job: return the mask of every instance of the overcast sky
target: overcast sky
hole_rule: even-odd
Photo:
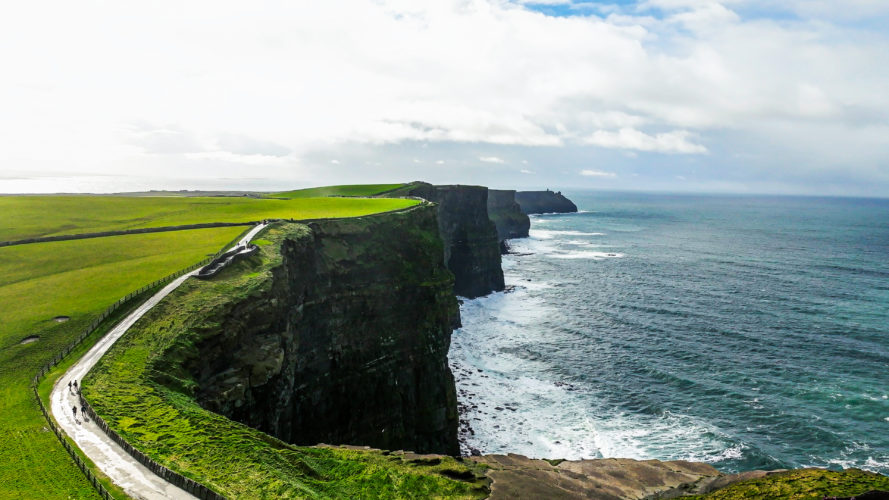
[[[10,2],[2,8],[0,31],[0,192],[186,188],[272,189],[324,184],[413,180],[497,186],[889,196],[889,2],[882,0],[648,0],[636,1],[376,0],[211,2]]]

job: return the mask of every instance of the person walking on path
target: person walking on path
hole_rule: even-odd
[[[85,422],[87,420],[86,409],[85,405],[80,407],[82,408],[80,409],[82,418],[83,418]]]
[[[74,392],[77,393],[79,392],[77,380],[76,382],[76,378],[73,382],[73,384]]]
[[[77,415],[77,408],[78,407],[74,406],[72,408],[73,415],[76,421]]]
[[[72,387],[72,383],[70,380],[68,383],[69,392],[71,392]]]

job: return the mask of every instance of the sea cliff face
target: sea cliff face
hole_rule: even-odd
[[[521,209],[515,198],[516,190],[497,190],[489,189],[487,202],[488,216],[496,227],[501,246],[501,250],[505,250],[505,240],[515,238],[529,237],[530,219]]]
[[[577,212],[577,206],[559,192],[547,191],[524,191],[516,192],[515,199],[521,207],[522,212],[526,214],[549,213],[566,213]]]
[[[488,188],[481,186],[452,185],[448,186],[434,186],[428,183],[416,182],[409,185],[406,189],[389,194],[386,196],[412,196],[422,198],[438,204],[438,222],[440,234],[444,244],[444,261],[455,277],[454,289],[457,294],[469,298],[476,298],[505,288],[503,273],[501,268],[500,245],[496,225],[489,219],[488,208]]]
[[[455,384],[447,362],[453,320],[458,314],[452,275],[444,266],[435,208],[426,204],[406,212],[291,226],[280,245],[281,260],[261,292],[220,305],[216,330],[202,333],[196,353],[186,364],[197,383],[196,399],[206,408],[293,443],[311,445],[321,442],[458,454]]]

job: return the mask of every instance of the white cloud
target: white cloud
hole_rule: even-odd
[[[340,161],[335,159],[331,159],[333,160],[330,160],[330,163],[335,165],[339,165],[340,163]]]
[[[522,169],[521,168],[520,173],[525,174],[535,174],[535,172],[531,170],[527,169]]]
[[[18,48],[0,52],[4,76],[0,81],[0,169],[118,173],[122,164],[171,175],[201,175],[210,162],[252,161],[288,163],[314,154],[320,163],[355,142],[367,152],[405,143],[458,143],[503,145],[505,158],[522,148],[578,148],[586,144],[627,151],[676,154],[744,151],[760,158],[781,158],[778,169],[820,169],[884,179],[889,148],[889,35],[834,21],[889,16],[889,4],[882,0],[789,0],[779,6],[766,0],[650,0],[640,7],[594,7],[609,16],[550,17],[505,0],[441,0],[434,2],[371,0],[284,3],[263,0],[249,6],[239,2],[199,0],[178,5],[124,1],[101,5],[57,2],[50,17],[38,2],[11,2],[0,19],[0,45]],[[780,9],[801,15],[777,21],[744,15],[745,11]],[[536,4],[583,6],[567,0],[539,0]],[[258,167],[245,175],[273,172]],[[295,169],[274,172],[299,176]],[[750,169],[769,170],[752,162]]]
[[[617,178],[617,173],[589,169],[585,169],[580,172],[581,175],[590,177],[611,178]]]
[[[707,153],[707,148],[699,144],[695,144],[689,140],[691,133],[683,130],[650,135],[632,128],[623,128],[616,132],[600,130],[595,132],[584,140],[585,143],[607,148],[623,149],[649,152],[670,153],[699,154]]]
[[[206,152],[187,153],[183,156],[189,160],[212,161],[241,164],[253,166],[278,166],[292,164],[292,160],[285,157],[268,155],[254,154],[239,154],[228,151],[208,151]]]
[[[478,158],[478,160],[487,163],[493,163],[502,164],[506,162],[502,159],[498,157],[494,156],[482,156]]]

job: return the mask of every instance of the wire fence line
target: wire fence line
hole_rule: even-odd
[[[214,255],[186,268],[155,281],[128,294],[107,308],[91,322],[89,326],[74,340],[60,351],[48,362],[44,365],[32,379],[31,388],[43,416],[61,443],[102,499],[113,500],[113,496],[76,452],[76,448],[69,443],[63,431],[55,423],[39,394],[39,385],[43,378],[77,348],[101,325],[103,321],[119,310],[122,306],[127,305],[147,291],[168,283],[188,273],[205,266],[226,252],[227,248],[240,240],[244,232]],[[225,498],[207,487],[172,471],[152,460],[124,440],[99,417],[95,413],[84,398],[80,396],[82,405],[87,407],[92,420],[101,423],[100,428],[113,440],[123,447],[131,456],[161,477],[203,500],[219,500]]]
[[[191,224],[133,229],[116,230],[85,233],[38,237],[6,241],[0,241],[0,247],[49,242],[87,239],[103,237],[176,231],[185,230],[242,226],[251,226],[257,224],[256,220],[246,222],[236,222],[232,223],[222,222]]]
[[[215,254],[189,267],[171,274],[126,295],[107,308],[73,341],[65,347],[39,370],[32,379],[31,388],[35,399],[47,423],[77,466],[104,500],[114,500],[113,496],[76,452],[76,448],[69,443],[66,435],[55,423],[39,394],[39,385],[43,378],[77,348],[109,317],[120,309],[147,291],[168,283],[192,271],[207,266],[227,253],[226,249],[239,242],[248,229],[224,246]],[[88,401],[79,395],[82,406],[86,407],[90,416],[109,437],[117,443],[138,461],[164,479],[203,500],[222,500],[226,498],[204,485],[162,466],[128,443],[102,419],[94,411]],[[315,219],[268,219],[262,222],[291,222],[308,223],[342,219],[340,218],[319,218]],[[416,207],[431,204],[423,199],[424,204],[368,215],[375,216],[411,211]]]

